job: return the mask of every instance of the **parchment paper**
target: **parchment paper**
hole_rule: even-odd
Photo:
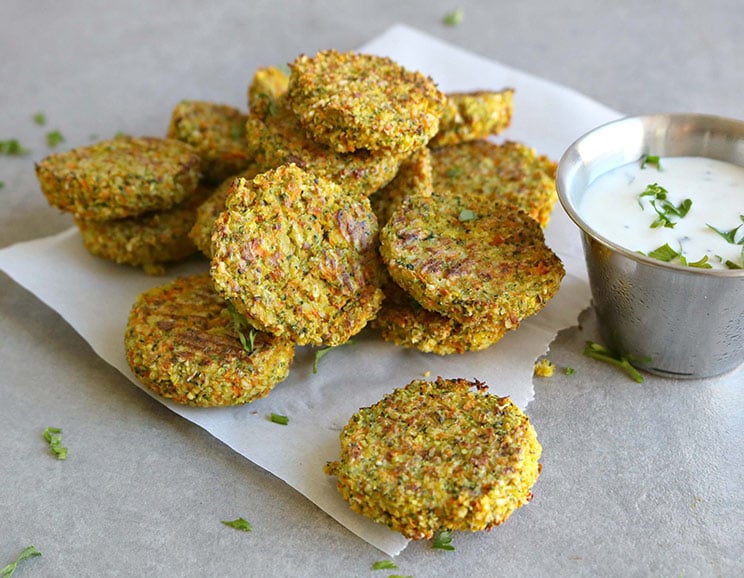
[[[533,396],[532,376],[534,359],[545,353],[558,330],[575,324],[579,313],[589,304],[590,297],[578,232],[558,205],[546,233],[547,241],[563,260],[568,273],[557,296],[540,312],[488,350],[444,357],[396,347],[381,340],[372,330],[366,330],[349,345],[337,348],[321,359],[316,375],[312,371],[314,350],[300,347],[288,379],[277,386],[268,397],[238,408],[203,409],[182,407],[156,397],[175,412],[203,428],[247,458],[285,481],[354,533],[389,555],[397,555],[408,542],[401,536],[352,512],[335,490],[335,479],[322,474],[324,463],[337,458],[339,451],[338,432],[358,408],[370,405],[395,388],[425,376],[477,378],[488,383],[491,394],[508,395],[524,410]],[[196,259],[168,271],[167,277],[149,277],[137,269],[116,265],[90,256],[83,247],[75,228],[50,237],[19,244],[0,250],[0,268],[66,319],[100,356],[137,384],[125,361],[123,335],[130,306],[140,292],[180,275],[208,270],[207,260]],[[513,124],[502,138],[520,141],[557,160],[568,145],[590,128],[620,116],[615,112],[571,91],[480,57],[399,24],[358,50],[388,56],[405,66],[428,73],[444,91],[515,88]],[[267,417],[272,412],[289,416],[287,427],[270,422]]]

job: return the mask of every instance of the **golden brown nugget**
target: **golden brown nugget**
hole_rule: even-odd
[[[249,167],[240,173],[224,180],[196,209],[196,217],[188,236],[202,254],[211,259],[211,238],[216,220],[225,209],[225,203],[233,180],[237,177],[241,177],[251,180],[258,174],[264,170],[254,162]]]
[[[424,308],[394,282],[390,281],[383,286],[385,298],[381,307],[371,325],[380,332],[381,338],[400,346],[417,349],[424,352],[445,355],[485,349],[498,342],[505,335],[507,328],[504,322],[496,322],[464,324]]]
[[[267,395],[274,386],[286,378],[293,359],[295,347],[291,342],[253,329],[231,313],[226,304],[214,291],[208,273],[177,279],[170,283],[146,291],[137,298],[131,309],[125,335],[125,345],[129,366],[142,384],[155,393],[176,403],[197,406],[227,406],[245,404]]]
[[[50,204],[81,219],[105,220],[130,217],[152,211],[168,209],[183,201],[195,192],[199,181],[200,157],[192,146],[177,140],[151,137],[134,137],[124,136],[48,156],[36,165],[36,172],[42,191]]]
[[[425,145],[437,132],[446,99],[432,80],[421,73],[407,70],[389,58],[351,52],[340,53],[334,50],[319,51],[315,56],[300,55],[290,64],[289,97],[291,106],[301,124],[313,138],[340,152],[351,152],[358,149],[380,150],[385,149],[408,152]]]
[[[545,244],[542,229],[536,221],[523,212],[509,206],[495,204],[488,195],[474,194],[457,196],[435,190],[430,196],[408,197],[380,232],[380,251],[392,278],[424,307],[463,323],[502,321],[509,327],[516,327],[522,319],[538,311],[558,290],[564,271],[561,261]]]
[[[177,104],[172,113],[167,136],[192,145],[201,158],[201,169],[203,177],[210,182],[218,182],[245,169],[252,160],[245,137],[245,123],[248,116],[236,108],[222,104],[204,101],[183,100]]]
[[[217,290],[258,328],[276,335],[285,336],[302,345],[339,345],[361,330],[379,309],[384,293],[377,287],[381,265],[377,252],[377,221],[366,198],[356,199],[346,194],[335,184],[291,164],[260,174],[252,181],[240,178],[235,180],[228,197],[225,211],[216,222],[212,242],[212,260],[211,273]]]
[[[294,114],[288,106],[286,97],[279,97],[274,103],[274,107],[263,116],[251,113],[245,127],[249,145],[255,152],[257,162],[266,167],[275,167],[288,163],[293,163],[324,178],[335,182],[350,195],[368,196],[387,184],[395,177],[401,163],[407,155],[385,150],[377,151],[359,150],[352,153],[339,153],[309,138]]]
[[[539,477],[541,449],[535,430],[527,417],[508,398],[489,395],[483,383],[461,379],[445,379],[438,377],[435,382],[415,380],[404,387],[395,390],[380,401],[355,413],[340,434],[341,455],[339,460],[325,465],[326,474],[337,476],[337,488],[352,510],[385,525],[411,539],[427,539],[444,530],[473,531],[487,530],[502,523],[517,509],[532,500],[531,489]]]
[[[434,186],[438,191],[447,191],[454,195],[477,193],[490,195],[495,201],[512,205],[523,210],[545,227],[548,222],[557,198],[555,183],[556,164],[546,156],[538,156],[535,150],[520,143],[509,141],[499,145],[483,139],[432,150],[432,167]]]
[[[426,146],[416,151],[402,163],[394,179],[387,185],[370,196],[370,201],[380,226],[384,226],[392,214],[402,202],[405,197],[412,195],[425,195],[430,194],[433,187],[432,169],[430,151]]]
[[[285,71],[277,67],[271,66],[260,68],[256,71],[252,80],[248,88],[248,102],[250,112],[262,117],[268,114],[273,114],[276,105],[276,101],[285,96],[288,90],[289,76]]]
[[[510,126],[513,110],[513,89],[509,88],[500,91],[477,91],[465,93],[446,93],[446,105],[439,124],[439,129],[437,133],[429,142],[429,146],[434,147],[448,146],[499,134]]]
[[[196,247],[188,236],[196,217],[196,208],[180,206],[166,211],[158,211],[135,217],[106,221],[75,219],[85,248],[93,255],[121,264],[143,267],[146,272],[152,274],[161,274],[164,270],[162,264],[179,261],[196,252]]]

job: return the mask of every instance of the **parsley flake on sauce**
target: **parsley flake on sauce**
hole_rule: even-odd
[[[638,202],[643,210],[644,208],[641,199],[648,198],[651,206],[657,214],[657,218],[649,227],[656,228],[661,226],[669,228],[673,228],[676,223],[671,219],[675,218],[680,219],[686,216],[692,206],[692,202],[689,198],[684,200],[676,206],[668,200],[668,191],[657,183],[654,183],[647,186],[645,190],[639,196]]]

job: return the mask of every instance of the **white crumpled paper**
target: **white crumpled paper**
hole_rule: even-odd
[[[203,428],[247,458],[285,481],[353,532],[390,556],[398,554],[408,543],[402,536],[351,511],[335,490],[335,478],[328,478],[321,469],[326,462],[337,458],[339,450],[338,432],[358,408],[370,405],[395,388],[426,375],[485,380],[492,394],[508,395],[523,409],[533,397],[532,375],[534,359],[545,353],[558,330],[573,325],[590,299],[578,233],[558,205],[546,233],[548,243],[563,260],[568,273],[557,296],[540,312],[488,350],[444,357],[401,348],[382,341],[374,332],[366,331],[350,344],[333,350],[320,361],[317,374],[312,373],[314,350],[300,348],[287,380],[278,385],[267,397],[243,407],[211,409],[181,407],[159,398],[170,409]],[[74,228],[55,236],[19,244],[0,250],[0,267],[69,322],[100,356],[137,384],[125,361],[123,335],[130,306],[140,292],[178,275],[207,270],[207,261],[198,259],[169,271],[168,278],[147,276],[138,269],[115,265],[87,254]],[[520,141],[557,160],[568,145],[590,128],[618,117],[617,113],[572,91],[477,56],[399,24],[358,50],[388,56],[410,69],[420,70],[432,77],[444,91],[515,88],[513,124],[503,138]],[[272,412],[289,416],[288,426],[273,424],[266,417]]]

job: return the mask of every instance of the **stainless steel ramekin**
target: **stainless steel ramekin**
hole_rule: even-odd
[[[589,184],[602,174],[619,166],[640,160],[643,155],[707,157],[744,166],[744,122],[715,116],[692,114],[654,114],[626,118],[603,125],[587,133],[570,146],[560,160],[556,180],[560,201],[567,213],[581,230],[593,301],[603,338],[608,346],[629,358],[635,366],[656,374],[679,378],[700,378],[714,376],[733,369],[744,362],[744,270],[700,269],[662,262],[623,248],[598,234],[577,212],[577,207]]]

